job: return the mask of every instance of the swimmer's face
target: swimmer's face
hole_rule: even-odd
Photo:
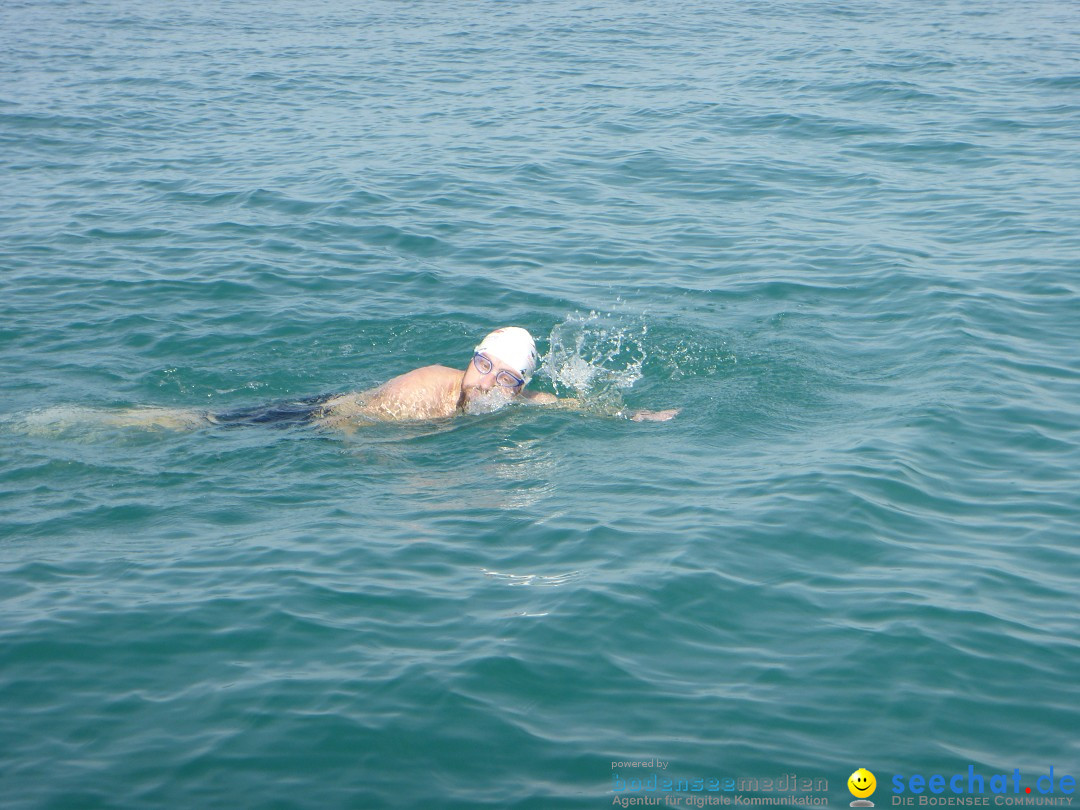
[[[501,407],[520,394],[524,387],[524,382],[518,372],[495,357],[479,353],[474,355],[467,368],[462,383],[462,396],[466,412],[488,412]]]

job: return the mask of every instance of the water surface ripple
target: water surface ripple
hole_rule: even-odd
[[[833,2],[501,3],[368,2],[186,4],[10,0],[0,11],[0,345],[0,754],[4,807],[550,808],[611,806],[614,761],[663,759],[672,778],[825,777],[831,804],[847,803],[846,776],[862,765],[875,772],[887,803],[892,773],[1077,773],[1080,474],[1080,153],[1080,18],[1070,4]],[[345,437],[301,428],[159,432],[105,427],[93,414],[134,404],[222,410],[285,398],[364,388],[426,362],[461,366],[485,331],[511,322],[531,329],[545,357],[534,387],[587,398],[590,413],[512,409],[444,424],[375,426]],[[670,424],[639,424],[607,415],[618,407],[683,409]]]

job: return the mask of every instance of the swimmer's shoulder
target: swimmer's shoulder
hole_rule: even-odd
[[[389,382],[404,379],[421,379],[431,377],[439,377],[440,378],[452,376],[457,377],[461,376],[463,372],[441,365],[436,364],[417,368],[393,378]]]
[[[462,371],[439,365],[430,365],[415,369],[392,378],[376,389],[382,391],[401,391],[405,390],[447,386],[459,384],[463,375]]]

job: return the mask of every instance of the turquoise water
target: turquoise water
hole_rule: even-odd
[[[1080,68],[1078,7],[1067,3],[552,2],[86,3],[12,1],[0,8],[0,372],[0,794],[4,808],[595,808],[611,806],[621,779],[651,775],[614,762],[664,760],[671,778],[825,778],[830,806],[848,805],[847,775],[864,765],[878,776],[877,806],[889,805],[893,774],[1012,773],[1080,773],[1078,529],[1080,522]],[[584,397],[586,413],[516,408],[442,423],[374,426],[346,436],[303,427],[158,431],[104,426],[100,412],[138,405],[225,410],[284,398],[362,389],[427,362],[462,367],[479,338],[504,323],[529,327],[546,356],[533,388]],[[683,409],[673,422],[642,425],[608,415],[614,406]]]

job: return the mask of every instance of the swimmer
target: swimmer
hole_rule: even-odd
[[[220,413],[148,408],[131,409],[115,415],[109,422],[116,425],[177,428],[182,429],[208,424],[230,425],[249,424],[311,424],[327,427],[350,429],[361,423],[420,421],[491,412],[513,402],[573,409],[581,409],[582,403],[576,398],[560,398],[548,393],[527,391],[526,387],[537,367],[538,357],[533,336],[524,328],[511,326],[497,329],[486,336],[475,348],[469,364],[463,371],[440,365],[429,365],[404,373],[369,391],[316,397]],[[624,414],[633,421],[668,421],[678,413],[678,408],[658,411],[640,410]]]

